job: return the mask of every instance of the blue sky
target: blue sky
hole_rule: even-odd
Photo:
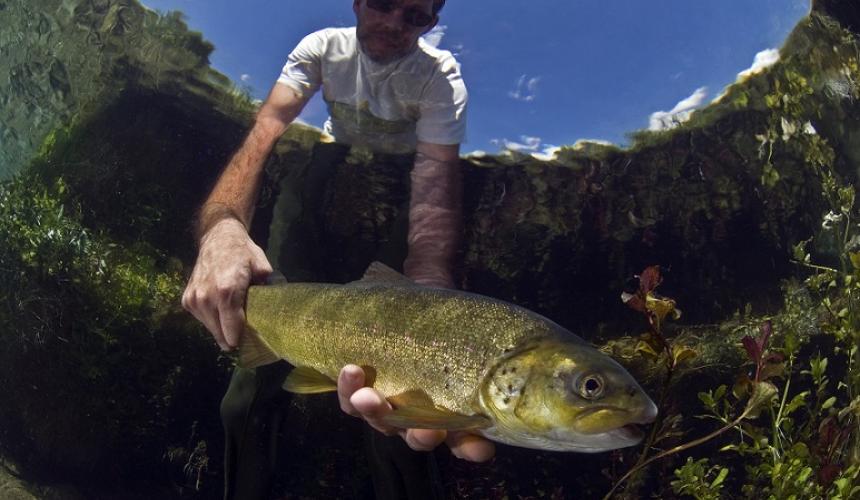
[[[672,121],[671,116],[708,103],[755,62],[770,62],[788,33],[809,10],[808,0],[449,0],[432,35],[438,46],[456,54],[469,90],[468,131],[462,152],[480,150],[494,153],[505,147],[538,154],[556,146],[571,145],[580,139],[593,139],[625,144],[627,132]],[[236,82],[250,87],[254,96],[263,99],[277,77],[288,53],[305,34],[328,26],[354,26],[351,0],[142,0],[146,6],[160,11],[179,10],[186,14],[188,24],[216,46],[211,64]],[[327,117],[324,103],[316,97],[300,118],[320,127]]]

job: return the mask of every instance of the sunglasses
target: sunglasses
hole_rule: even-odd
[[[434,16],[425,12],[417,7],[408,7],[403,9],[402,14],[402,20],[409,25],[418,28],[422,28],[428,26],[433,20]],[[399,7],[399,2],[394,0],[366,0],[367,6],[376,11],[384,13],[390,13]]]

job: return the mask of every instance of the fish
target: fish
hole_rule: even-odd
[[[304,395],[334,391],[340,369],[350,363],[364,368],[367,384],[381,393],[394,408],[384,421],[395,427],[470,431],[500,443],[533,449],[593,453],[634,446],[643,439],[639,425],[653,423],[658,409],[634,378],[619,363],[553,321],[523,307],[487,296],[459,290],[423,286],[377,261],[369,266],[362,279],[346,284],[312,283],[284,283],[249,286],[246,302],[246,326],[240,341],[238,364],[249,369],[283,360],[295,366],[283,383],[284,390]]]

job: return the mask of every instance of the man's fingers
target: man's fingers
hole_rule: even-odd
[[[398,434],[398,429],[385,424],[382,419],[386,415],[392,411],[391,405],[376,391],[371,388],[363,387],[351,395],[350,402],[355,409],[365,421],[375,429],[387,435],[393,435]]]
[[[262,249],[257,245],[252,243],[251,246],[252,259],[250,264],[252,279],[255,283],[263,283],[273,272],[273,268]]]
[[[360,413],[356,410],[350,401],[350,398],[353,394],[364,386],[365,378],[364,371],[358,365],[347,365],[340,372],[337,383],[338,391],[338,397],[341,409],[346,413],[352,416],[359,417]]]
[[[228,350],[237,348],[239,345],[239,340],[244,330],[245,322],[245,314],[241,303],[237,305],[233,300],[229,303],[223,304],[218,310],[220,321],[220,327],[223,333],[224,342],[228,346]]]
[[[447,437],[446,442],[452,452],[456,457],[473,462],[484,462],[489,460],[495,455],[495,446],[493,442],[479,436],[466,432],[458,431],[460,432],[450,432]]]
[[[212,335],[216,342],[222,350],[229,350],[230,347],[225,339],[221,326],[218,309],[213,305],[204,300],[199,300],[194,289],[189,285],[183,294],[182,301],[183,308],[192,314],[197,320],[201,322]]]
[[[407,429],[404,439],[410,448],[417,451],[431,451],[446,440],[447,431],[436,429]]]

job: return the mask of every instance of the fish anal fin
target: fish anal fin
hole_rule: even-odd
[[[276,362],[281,359],[261,338],[257,332],[249,326],[247,326],[241,336],[239,349],[238,362],[239,366],[250,369]]]
[[[394,284],[404,286],[420,286],[409,278],[381,262],[376,261],[371,263],[360,280],[353,283],[360,283],[364,284],[373,283],[379,283]]]
[[[480,415],[465,415],[438,408],[424,407],[413,407],[397,407],[393,412],[383,417],[383,421],[389,425],[400,428],[436,429],[457,430],[474,430],[489,427],[493,424],[487,417]]]
[[[337,387],[336,382],[327,376],[315,369],[303,366],[297,366],[288,375],[282,386],[284,390],[299,394],[315,394],[336,391]]]

